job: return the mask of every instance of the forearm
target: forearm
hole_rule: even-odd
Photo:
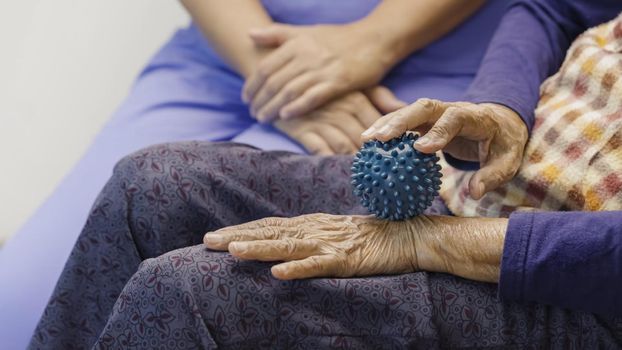
[[[402,0],[382,1],[367,17],[352,24],[355,29],[365,34],[367,41],[381,48],[385,60],[383,64],[388,70],[397,63],[413,52],[426,46],[449,32],[478,10],[485,0],[426,0],[422,1]]]
[[[272,20],[258,0],[229,0],[225,1],[203,0],[180,0],[204,35],[210,42],[218,53],[242,76],[247,77],[252,71],[261,58],[267,53],[268,49],[256,47],[248,33],[250,29],[265,26],[272,24]]]
[[[416,226],[420,225],[419,221],[412,221],[416,244],[417,265],[419,269],[426,271],[448,273],[473,280],[488,282],[498,282],[504,243],[508,220],[501,218],[465,218],[449,217],[436,217],[434,221],[435,230],[417,230]]]

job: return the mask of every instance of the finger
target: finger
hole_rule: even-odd
[[[239,229],[224,231],[218,231],[213,233],[209,233],[204,236],[204,242],[209,248],[217,250],[227,250],[230,243],[233,242],[238,242],[264,240],[276,240],[283,239],[287,237],[299,237],[302,231],[298,227],[276,226],[267,226],[248,229]]]
[[[368,97],[372,104],[383,114],[391,113],[403,107],[407,106],[407,103],[399,99],[394,95],[392,91],[387,88],[383,86],[377,86],[366,90],[365,93]]]
[[[359,147],[354,142],[345,132],[329,124],[326,124],[314,131],[323,138],[332,150],[334,154],[344,154],[344,155],[356,153]],[[359,135],[361,129],[355,130],[354,135]],[[349,127],[352,127],[352,124],[349,124]],[[354,124],[355,128],[358,124]],[[358,137],[354,136],[355,139]]]
[[[514,152],[501,153],[492,157],[473,175],[469,181],[469,193],[472,198],[479,199],[486,193],[495,189],[511,180],[516,173],[520,165],[522,157],[522,154],[517,154]]]
[[[274,277],[283,280],[300,279],[318,277],[344,277],[344,265],[342,261],[334,255],[315,255],[301,260],[297,260],[279,264],[272,267],[271,271]]]
[[[247,230],[259,228],[272,226],[279,227],[296,227],[298,224],[298,217],[291,218],[283,217],[268,217],[248,222],[236,225],[229,226],[218,229],[213,233],[223,233],[231,231],[243,230]]]
[[[474,122],[474,119],[470,116],[471,111],[465,109],[461,109],[457,107],[449,107],[427,132],[414,143],[415,148],[421,152],[428,153],[434,153],[446,147],[457,135],[461,134],[464,129],[465,125]]]
[[[209,232],[204,235],[204,243],[215,249],[220,248],[225,250],[230,240],[229,236],[238,238],[231,238],[231,239],[240,240],[244,237],[253,237],[259,233],[252,234],[252,236],[245,236],[243,235],[255,230],[272,227],[273,228],[288,228],[297,227],[298,221],[294,218],[269,217],[242,224],[222,228],[213,232]],[[262,234],[270,234],[270,232],[265,232]]]
[[[377,121],[367,130],[362,135],[364,141],[374,139],[383,141],[387,141],[395,137],[400,136],[404,133],[426,123],[435,122],[450,105],[450,104],[436,100],[427,99],[423,98],[418,100],[414,103],[396,111],[386,115]]]
[[[360,138],[361,133],[365,130],[365,127],[360,120],[362,117],[353,116],[348,114],[344,114],[337,118],[333,115],[330,121],[330,125],[335,127],[349,138],[350,142],[356,149],[354,152],[355,153],[362,145]]]
[[[326,103],[331,99],[337,97],[342,92],[332,83],[324,82],[313,86],[305,91],[303,94],[282,108],[280,112],[280,117],[284,119],[290,119],[304,114],[309,112]]]
[[[286,238],[279,240],[260,240],[249,242],[233,242],[229,244],[229,252],[236,257],[247,260],[272,261],[286,261],[303,259],[313,255],[317,255],[320,251],[317,240]]]
[[[415,148],[421,152],[432,153],[443,149],[457,136],[461,136],[472,141],[479,141],[491,138],[493,136],[496,129],[493,124],[489,122],[489,118],[481,108],[468,108],[453,106],[446,109],[445,111],[429,131],[415,142]]]
[[[282,45],[286,41],[294,34],[292,28],[286,25],[279,24],[275,24],[267,27],[259,28],[253,28],[249,30],[249,34],[252,40],[258,45],[268,47],[273,47]]]
[[[272,226],[253,229],[245,229],[234,231],[215,233],[209,233],[204,236],[204,243],[208,248],[216,250],[228,250],[228,247],[231,242],[242,241],[269,240],[273,240],[282,238],[287,228]]]
[[[281,74],[281,70],[275,74],[274,80],[278,79],[273,88],[268,87],[272,78],[260,89],[256,96],[258,112],[257,113],[258,120],[263,122],[272,120],[278,117],[280,111],[285,105],[303,94],[303,92],[317,82],[315,74],[307,74],[299,75],[305,70],[301,70],[297,72],[292,71]],[[281,85],[277,94],[269,97],[268,93],[276,88],[277,85]],[[254,99],[253,104],[256,103]]]
[[[330,155],[334,155],[335,153],[324,139],[314,132],[307,132],[302,134],[301,134],[298,140],[307,150],[310,154],[326,156]]]
[[[251,102],[257,92],[270,76],[288,63],[294,56],[294,50],[292,49],[286,44],[277,49],[262,60],[259,64],[256,70],[246,81],[242,90],[242,98],[245,103]]]
[[[363,129],[359,132],[357,132],[355,144],[360,142],[360,136],[363,131],[368,128],[380,118],[381,114],[367,97],[362,97],[360,101],[357,101],[358,106],[356,112],[356,117]]]

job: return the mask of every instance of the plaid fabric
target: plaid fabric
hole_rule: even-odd
[[[441,195],[451,210],[458,216],[472,216],[507,217],[514,210],[575,210],[579,211],[622,210],[622,132],[622,14],[614,20],[586,31],[573,43],[559,72],[545,81],[541,87],[540,101],[536,110],[536,122],[520,168],[515,178],[507,184],[476,201],[468,196],[468,181],[472,173],[459,171],[444,163],[444,177]]]

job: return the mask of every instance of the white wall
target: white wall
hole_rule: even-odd
[[[86,149],[90,141],[126,94],[134,78],[146,61],[172,33],[174,29],[186,23],[188,18],[176,0],[1,0],[0,5],[0,243],[14,232],[52,191],[55,186]]]

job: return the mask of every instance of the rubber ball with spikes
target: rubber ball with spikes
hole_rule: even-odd
[[[430,206],[433,200],[438,194],[441,183],[441,167],[438,163],[439,158],[433,154],[422,153],[414,149],[413,145],[419,135],[408,133],[385,142],[377,141],[367,141],[355,156],[352,167],[352,183],[354,194],[360,197],[362,205],[379,218],[391,220],[405,220],[419,215]]]

